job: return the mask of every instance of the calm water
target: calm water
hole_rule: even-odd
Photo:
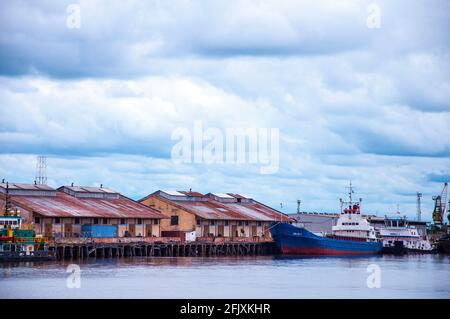
[[[272,257],[218,258],[165,258],[101,259],[79,262],[81,288],[67,288],[66,282],[69,275],[65,270],[71,262],[0,264],[0,298],[450,298],[450,256],[418,255],[404,257],[384,256],[344,258],[327,257],[323,258],[280,258]],[[366,282],[369,275],[367,268],[371,263],[380,266],[380,288],[368,288]]]

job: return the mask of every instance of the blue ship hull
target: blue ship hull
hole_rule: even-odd
[[[333,255],[337,256],[348,255],[360,255],[377,254],[381,252],[382,248],[382,242],[372,242],[358,241],[321,237],[314,234],[304,228],[297,227],[286,223],[273,224],[270,230],[273,238],[282,254],[291,255]]]

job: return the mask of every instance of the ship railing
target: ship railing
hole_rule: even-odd
[[[14,237],[13,239],[15,243],[23,243],[40,244],[44,244],[48,243],[48,238],[44,237]]]

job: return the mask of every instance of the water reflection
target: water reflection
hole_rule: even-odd
[[[450,260],[449,256],[425,255],[399,257],[393,256],[348,257],[250,257],[145,257],[77,260],[63,261],[15,263],[0,263],[1,298],[339,298],[399,298],[403,297],[416,298],[450,298]],[[68,289],[65,284],[69,274],[65,271],[70,264],[79,264],[81,271],[81,289]],[[366,284],[367,268],[371,263],[381,267],[381,289],[369,289]]]

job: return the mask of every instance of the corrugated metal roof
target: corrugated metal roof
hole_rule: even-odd
[[[199,217],[206,219],[225,220],[238,220],[271,221],[278,221],[281,219],[286,221],[291,219],[286,215],[258,202],[254,201],[246,203],[238,203],[232,202],[230,203],[217,201],[209,197],[203,197],[202,200],[188,201],[169,199],[154,193],[152,196],[156,196],[164,201],[167,201],[192,213]]]
[[[117,194],[119,193],[115,191],[108,188],[100,187],[79,186],[78,186],[63,186],[59,188],[66,188],[74,192],[81,193],[104,193],[113,194]]]
[[[204,195],[200,193],[199,192],[191,191],[178,191],[178,192],[188,196],[197,197],[201,197]]]
[[[180,192],[173,190],[161,190],[161,192],[163,192],[169,195],[174,196],[186,196],[186,195]]]
[[[228,194],[224,193],[210,193],[213,195],[220,198],[234,199],[235,197],[232,196]]]
[[[154,218],[152,219],[166,218],[159,211],[141,204],[121,195],[117,198],[112,199],[92,198],[81,198],[75,197],[57,190],[55,197],[39,196],[11,196],[12,202],[17,205],[46,217],[94,217],[117,218]]]
[[[246,195],[234,193],[229,193],[227,194],[235,198],[248,199],[253,199],[253,197]]]
[[[56,190],[47,185],[39,184],[30,184],[12,183],[8,183],[8,188],[11,190],[35,190],[41,191],[43,190],[54,191]],[[4,188],[5,189],[7,188],[7,184],[5,183],[0,183],[0,188]]]

